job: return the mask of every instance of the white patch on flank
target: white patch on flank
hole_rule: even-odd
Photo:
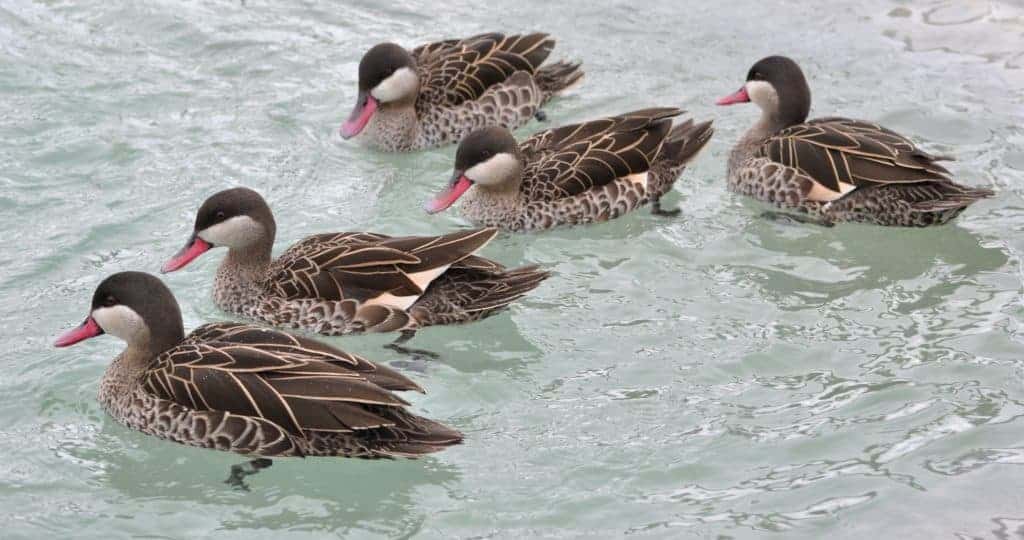
[[[643,172],[629,175],[624,178],[631,183],[642,185],[645,189],[648,184],[648,172]]]
[[[111,307],[101,307],[93,310],[92,317],[104,332],[119,338],[129,343],[139,343],[148,340],[148,328],[140,315],[130,308],[122,305],[116,305]]]
[[[420,295],[400,296],[395,296],[389,293],[385,293],[377,297],[368,300],[363,304],[368,305],[384,305],[400,309],[404,311],[410,308],[420,297]],[[445,265],[440,267],[419,272],[407,274],[409,278],[416,286],[425,291],[432,281],[446,272],[450,265]]]
[[[247,216],[236,216],[198,232],[198,236],[205,241],[216,246],[225,246],[231,248],[240,248],[249,245],[258,240],[263,233],[263,228],[254,220]]]
[[[409,279],[418,286],[421,290],[425,290],[434,280],[446,272],[450,265],[445,265],[434,269],[408,274]]]
[[[854,189],[854,185],[844,183],[840,183],[840,192],[834,191],[813,180],[811,189],[807,196],[808,200],[823,202],[828,202],[836,200]]]
[[[409,97],[417,92],[418,88],[418,78],[415,72],[411,69],[407,67],[402,67],[395,71],[395,72],[372,89],[370,93],[374,98],[383,103],[395,101]]]
[[[773,85],[767,81],[753,80],[745,83],[745,87],[750,100],[757,105],[763,110],[773,111],[778,108],[778,95]]]
[[[384,293],[377,297],[369,299],[364,302],[364,305],[383,305],[399,309],[404,311],[410,307],[419,299],[420,295],[402,296],[396,296],[389,293]]]
[[[471,167],[464,172],[464,175],[475,183],[487,186],[494,186],[499,185],[509,180],[512,175],[518,172],[521,166],[518,160],[514,155],[504,152],[495,155],[486,160]]]

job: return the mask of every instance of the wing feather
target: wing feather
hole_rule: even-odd
[[[519,35],[506,35],[498,33],[488,33],[461,39],[446,40],[417,47],[411,52],[416,62],[421,84],[418,106],[455,106],[478,98],[493,86],[506,81],[515,73],[521,71],[534,74],[549,55],[556,42],[546,34],[538,33]]]
[[[649,171],[671,128],[671,119],[684,112],[676,108],[656,108],[636,111],[622,115],[543,131],[523,141],[519,150],[528,162],[523,177],[529,181],[523,185],[531,199],[548,200],[574,196],[624,177]]]
[[[381,235],[361,233],[344,233],[333,235],[320,235],[303,240],[288,250],[272,264],[264,286],[274,294],[288,299],[309,298],[338,301],[352,299],[361,303],[385,295],[404,297],[421,295],[425,290],[410,278],[409,274],[448,267],[471,256],[493,238],[497,231],[493,229],[480,229],[439,236],[394,238]]]
[[[902,183],[916,183],[950,179],[949,171],[935,162],[943,158],[923,151],[907,138],[876,124],[835,117],[814,120],[787,128],[768,138],[759,150],[759,154],[781,164],[794,168],[832,191],[841,192],[844,184],[859,187],[871,185]]]
[[[393,426],[389,411],[399,411],[408,403],[371,379],[375,374],[384,373],[384,379],[404,388],[419,389],[416,385],[396,373],[358,357],[306,339],[276,331],[265,331],[252,325],[232,325],[221,323],[200,328],[178,346],[161,354],[143,376],[144,385],[148,392],[196,411],[216,411],[267,420],[291,435],[301,436],[310,431],[329,431],[338,432]]]

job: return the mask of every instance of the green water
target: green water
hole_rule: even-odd
[[[1024,5],[998,2],[640,2],[389,3],[172,1],[139,3],[0,0],[0,340],[0,538],[608,538],[626,535],[641,538],[1010,538],[1024,535],[1024,338],[1021,334],[1024,164]],[[463,224],[455,213],[426,217],[420,204],[449,177],[453,148],[410,155],[383,155],[337,139],[336,130],[353,103],[360,53],[382,39],[408,43],[498,29],[551,31],[560,40],[553,57],[581,59],[588,74],[584,84],[548,109],[549,125],[655,105],[682,105],[698,119],[715,118],[718,133],[667,201],[683,208],[681,217],[661,220],[641,211],[611,223],[496,239],[484,253],[509,264],[541,264],[555,276],[508,312],[478,324],[422,331],[411,344],[442,353],[440,361],[410,361],[383,349],[384,336],[334,338],[331,343],[407,370],[429,393],[410,397],[416,410],[465,431],[465,445],[420,461],[281,460],[251,480],[251,493],[234,492],[221,483],[237,456],[175,445],[126,430],[104,416],[95,399],[99,377],[122,345],[108,336],[60,351],[50,346],[55,335],[84,317],[94,287],[106,274],[131,269],[153,271],[186,240],[197,205],[216,190],[243,184],[262,191],[277,214],[279,249],[311,232],[369,230],[395,234],[438,233]],[[725,153],[756,113],[751,107],[713,108],[713,99],[737,89],[754,59],[781,52],[801,61],[816,95],[813,113],[875,119],[959,160],[951,166],[964,183],[995,188],[999,197],[974,205],[952,226],[921,230],[783,225],[759,219],[761,207],[725,191]],[[218,252],[167,278],[182,305],[187,328],[226,318],[209,299]]]

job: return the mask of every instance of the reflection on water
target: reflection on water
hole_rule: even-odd
[[[784,231],[785,226],[766,227],[764,223],[751,222],[745,236],[754,246],[768,252],[758,259],[761,265],[739,264],[729,266],[739,273],[745,273],[759,283],[768,299],[789,309],[803,309],[822,306],[862,291],[884,290],[897,283],[918,280],[927,286],[915,291],[900,291],[903,296],[897,309],[909,314],[942,303],[961,286],[975,284],[976,276],[1002,268],[1010,260],[1003,247],[986,247],[982,237],[956,225],[926,229],[922,231],[887,230],[883,228],[844,224],[837,229],[800,227],[798,232]]]

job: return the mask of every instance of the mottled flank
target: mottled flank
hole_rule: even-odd
[[[556,43],[546,34],[510,35],[491,33],[463,39],[446,40],[417,47],[411,51],[420,86],[415,99],[394,103],[382,103],[361,135],[373,146],[384,151],[409,151],[430,148],[457,142],[474,129],[492,126],[500,126],[514,129],[528,122],[554,94],[578,82],[583,74],[578,64],[561,62],[542,66]]]
[[[649,203],[658,203],[713,134],[710,121],[695,124],[691,119],[673,126],[672,118],[685,112],[676,108],[655,108],[631,112],[623,115],[542,131],[521,142],[516,153],[521,166],[521,175],[500,186],[475,185],[462,197],[460,213],[476,224],[514,231],[537,230],[563,225],[576,225],[613,219]]]

